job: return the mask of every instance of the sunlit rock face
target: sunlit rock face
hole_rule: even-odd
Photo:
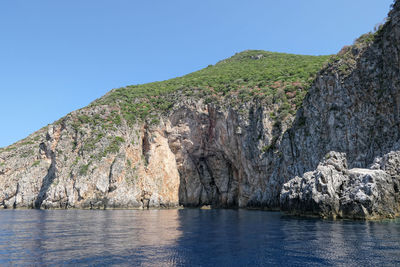
[[[174,207],[178,205],[179,174],[177,170],[175,158],[168,145],[168,141],[156,127],[149,137],[147,131],[142,127],[122,127],[113,131],[99,132],[93,129],[82,129],[83,133],[77,133],[71,126],[71,117],[68,116],[58,124],[49,126],[38,133],[39,145],[35,143],[20,147],[21,152],[16,153],[11,151],[2,154],[5,165],[2,172],[2,204],[3,208],[18,207],[51,208],[123,208]],[[87,144],[87,138],[94,133],[103,137],[87,153],[79,148]],[[29,151],[28,157],[20,157],[23,151]],[[108,147],[109,153],[105,153]]]
[[[158,124],[152,125],[145,123],[134,125],[125,124],[107,129],[89,127],[84,125],[78,130],[74,126],[77,116],[93,117],[102,112],[102,109],[90,108],[78,111],[67,116],[60,121],[41,130],[27,140],[17,143],[15,150],[1,152],[2,165],[1,172],[1,205],[5,208],[20,207],[43,208],[150,208],[175,207],[179,205],[196,207],[206,205],[217,207],[278,206],[279,187],[269,187],[265,174],[266,167],[271,160],[263,150],[265,142],[270,142],[272,138],[272,122],[267,111],[262,107],[249,107],[245,116],[233,110],[225,110],[200,102],[188,100],[177,104],[168,116],[163,117]]]
[[[399,167],[400,151],[388,153],[382,158],[377,158],[371,168],[358,168],[348,169],[346,157],[345,153],[331,152],[326,155],[324,161],[319,164],[316,170],[306,173],[301,177],[296,177],[284,185],[280,196],[281,208],[282,210],[292,214],[303,215],[318,215],[322,217],[335,218],[369,219],[388,218],[394,218],[400,214],[400,196],[399,191],[400,181],[397,170],[395,172],[390,171]]]

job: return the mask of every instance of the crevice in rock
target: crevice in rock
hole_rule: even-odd
[[[196,165],[196,169],[197,169],[202,187],[206,192],[207,196],[207,202],[205,203],[200,202],[199,205],[210,205],[213,201],[212,182],[213,182],[211,174],[207,165],[206,160],[205,158],[199,158],[197,163]]]
[[[178,170],[179,175],[180,179],[179,187],[178,192],[179,205],[185,205],[187,204],[188,196],[186,186],[186,182],[182,173],[181,170]]]
[[[17,186],[15,196],[15,200],[13,204],[13,205],[14,210],[17,206],[17,202],[16,197],[18,195],[20,187],[19,183],[17,183]]]
[[[148,129],[147,123],[144,127],[144,131],[142,141],[142,155],[145,161],[145,165],[147,166],[149,162],[149,156],[150,146],[150,140]]]
[[[208,116],[209,121],[208,133],[207,137],[209,142],[210,142],[213,140],[215,132],[216,118],[216,112],[215,108],[211,105],[209,105],[207,106],[209,117]]]
[[[113,167],[116,161],[116,158],[115,158],[112,163],[110,167],[108,178],[108,183],[109,183],[108,187],[108,191],[109,193],[115,190],[116,190],[116,186],[112,184],[116,183],[115,182],[113,179]]]
[[[51,157],[47,148],[46,144],[42,142],[43,143],[40,143],[39,147],[39,151],[44,153],[47,158],[51,158]]]
[[[57,168],[56,167],[56,157],[54,152],[49,149],[47,149],[46,145],[43,143],[41,143],[41,148],[44,148],[47,156],[48,154],[51,160],[51,164],[48,170],[47,175],[43,178],[41,188],[37,197],[34,203],[34,208],[39,209],[40,209],[44,200],[47,196],[47,192],[56,177]]]

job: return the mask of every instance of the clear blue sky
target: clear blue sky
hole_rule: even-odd
[[[337,53],[343,45],[350,44],[361,34],[369,31],[386,17],[392,0],[278,0],[178,0],[34,0],[0,0],[0,147],[11,144],[74,110],[85,106],[111,89],[127,85],[167,79],[193,72],[243,50],[252,49],[316,55]]]

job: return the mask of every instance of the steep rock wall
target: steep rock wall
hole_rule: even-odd
[[[325,68],[318,76],[314,84],[310,89],[297,116],[293,127],[286,132],[280,147],[283,155],[281,168],[282,176],[286,179],[313,169],[318,165],[329,151],[337,151],[346,153],[349,167],[366,167],[373,162],[374,158],[389,152],[395,143],[399,140],[400,110],[400,60],[399,56],[400,48],[400,4],[397,2],[390,14],[388,21],[379,32],[375,34],[375,41],[371,44],[357,44],[351,47],[345,48],[346,56]]]
[[[122,123],[119,128],[107,129],[98,129],[84,125],[79,129],[75,128],[73,116],[69,115],[59,122],[37,132],[34,137],[16,144],[11,151],[1,153],[2,166],[0,172],[0,205],[5,208],[17,207],[38,208],[132,208],[177,206],[179,202],[178,194],[179,182],[179,174],[177,170],[175,157],[169,148],[167,138],[156,128],[150,135],[144,125],[130,127]],[[89,110],[79,111],[91,116],[99,110]]]
[[[303,107],[298,113],[292,128],[285,133],[280,147],[283,156],[278,168],[280,177],[286,181],[293,177],[298,176],[286,184],[282,193],[286,195],[281,200],[283,209],[296,213],[329,216],[333,214],[337,216],[363,218],[392,217],[398,215],[400,208],[398,186],[400,179],[400,170],[395,166],[396,172],[387,173],[383,167],[381,171],[371,171],[367,170],[374,161],[389,153],[399,154],[396,144],[400,137],[400,56],[400,2],[397,1],[389,15],[388,20],[377,33],[368,35],[364,38],[360,38],[354,46],[344,48],[339,55],[338,59],[322,71],[311,88],[303,103]],[[370,177],[373,181],[376,177],[389,183],[389,189],[377,182],[377,187],[385,189],[378,190],[374,193],[382,195],[367,205],[350,197],[353,201],[347,201],[347,212],[339,211],[336,207],[334,212],[322,207],[332,201],[338,201],[331,193],[324,204],[318,198],[321,193],[314,190],[309,191],[305,185],[313,182],[322,167],[316,167],[319,163],[324,161],[325,155],[331,151],[340,152],[344,155],[350,169],[355,168],[361,168],[367,173],[371,173]],[[343,193],[347,190],[354,191],[357,184],[338,181],[355,180],[351,178],[341,179],[336,179],[341,189],[336,191]],[[366,211],[359,214],[349,212],[349,208],[353,207],[355,211],[360,209]],[[295,182],[304,179],[299,189]],[[302,195],[298,201],[292,201],[296,196]],[[380,211],[370,207],[370,205],[377,205]],[[380,198],[391,199],[382,202]],[[316,169],[313,173],[304,173]],[[292,185],[294,192],[289,189]]]
[[[175,154],[181,179],[180,198],[182,204],[189,206],[212,205],[216,207],[258,207],[271,205],[271,196],[279,196],[279,189],[271,187],[265,174],[271,159],[263,149],[266,144],[271,144],[273,137],[273,122],[270,118],[267,111],[261,106],[254,105],[248,108],[246,114],[240,114],[234,110],[220,110],[216,107],[199,103],[185,103],[176,109],[170,119],[167,129],[170,147]]]
[[[201,101],[188,100],[177,104],[168,116],[163,116],[158,124],[141,123],[136,125],[128,125],[123,119],[117,127],[96,125],[87,119],[100,116],[105,120],[119,111],[106,108],[92,107],[77,111],[14,145],[0,154],[2,165],[0,170],[1,186],[0,205],[5,208],[17,207],[40,208],[133,208],[191,206],[211,205],[215,207],[277,207],[280,187],[271,185],[264,175],[270,164],[272,151],[263,151],[264,146],[272,143],[275,129],[269,115],[269,110],[256,103],[249,103],[241,114],[236,110],[220,109],[214,105],[205,104]]]

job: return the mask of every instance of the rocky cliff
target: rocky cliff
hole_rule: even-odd
[[[396,2],[385,23],[376,32],[361,36],[353,46],[344,47],[328,66],[320,72],[303,103],[303,108],[299,110],[293,127],[285,133],[281,146],[283,156],[280,168],[282,178],[299,176],[285,185],[281,199],[282,208],[293,213],[310,213],[314,215],[364,218],[387,217],[397,216],[400,210],[399,199],[399,166],[396,160],[388,167],[384,164],[377,168],[383,171],[371,171],[373,162],[400,152],[397,144],[399,140],[400,112],[400,75],[399,71],[400,33],[400,3]],[[363,194],[363,189],[359,188],[359,180],[364,178],[371,181],[362,183],[366,186],[369,182],[375,187],[370,194],[379,194],[379,199],[389,197],[380,204],[369,198],[370,203],[365,203],[360,199],[346,196],[348,190],[356,190],[352,193]],[[332,151],[343,153],[339,158],[348,162],[331,173],[326,173],[327,163],[322,163],[314,173],[303,173],[314,170],[320,162],[324,162],[327,153]],[[348,203],[353,203],[353,208],[338,210],[336,205],[327,204],[327,200],[337,202],[338,198]],[[328,177],[328,181],[317,182],[317,190],[309,188],[309,184],[318,181],[320,176]],[[348,168],[353,169],[341,175],[336,176],[335,172],[342,172]],[[328,186],[329,190],[318,188],[318,184],[323,187]],[[290,186],[296,186],[292,192]],[[325,199],[320,199],[323,194]],[[295,184],[301,181],[301,185]],[[326,203],[330,208],[326,209]],[[357,213],[361,209],[365,211]]]
[[[396,157],[399,128],[399,88],[400,4],[396,2],[385,24],[377,32],[361,36],[353,46],[344,47],[335,57],[314,57],[283,54],[260,51],[245,51],[202,70],[183,77],[161,82],[115,89],[87,107],[72,113],[15,144],[0,150],[0,205],[4,208],[137,208],[211,205],[215,207],[236,207],[282,209],[291,213],[335,217],[368,218],[394,217],[400,213],[399,176]],[[335,160],[330,162],[325,155],[331,155]]]
[[[125,208],[174,207],[180,205],[195,207],[206,205],[217,207],[265,207],[278,208],[280,184],[268,180],[266,174],[272,170],[273,148],[290,123],[313,78],[328,57],[301,56],[257,51],[245,51],[196,73],[164,82],[115,89],[89,106],[72,113],[26,138],[0,151],[0,205],[4,208]]]

